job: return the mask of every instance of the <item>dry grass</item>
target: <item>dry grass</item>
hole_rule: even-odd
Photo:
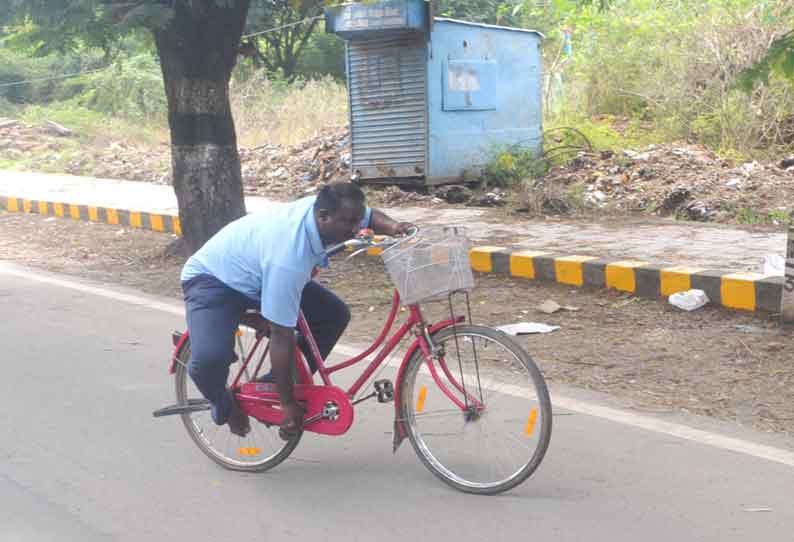
[[[241,147],[253,147],[267,143],[290,145],[298,144],[318,135],[323,128],[348,124],[348,113],[346,89],[343,85],[329,78],[298,83],[289,85],[264,79],[257,78],[243,83],[233,84],[231,88],[231,100],[238,136],[238,142]]]

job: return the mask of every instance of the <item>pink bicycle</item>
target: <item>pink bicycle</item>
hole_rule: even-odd
[[[294,371],[296,397],[307,408],[302,431],[334,436],[346,433],[353,423],[355,406],[372,397],[381,403],[395,402],[394,452],[407,435],[424,466],[450,486],[469,493],[494,494],[513,488],[528,478],[540,465],[550,441],[552,424],[551,405],[545,381],[527,352],[507,335],[490,327],[472,324],[468,292],[474,284],[468,259],[469,246],[461,227],[417,231],[403,239],[359,237],[330,250],[328,254],[344,250],[385,249],[381,255],[396,288],[387,322],[369,347],[354,358],[329,366],[322,360],[305,318],[300,314],[298,328],[318,361],[318,384],[297,347]],[[277,436],[282,414],[275,383],[256,381],[270,370],[266,334],[241,326],[236,338],[238,361],[230,369],[229,384],[242,408],[252,419],[252,431],[245,437],[232,436],[227,427],[214,425],[209,414],[209,405],[192,383],[186,367],[191,352],[188,333],[175,333],[170,373],[175,375],[176,405],[158,410],[154,416],[180,415],[191,438],[206,455],[227,469],[255,472],[266,471],[284,461],[299,444],[302,433],[285,442]],[[394,384],[388,380],[374,380],[371,393],[366,385],[404,338],[410,334],[414,336],[398,368]],[[451,318],[432,324],[425,320],[419,302],[447,296]],[[347,391],[332,384],[331,375],[363,361],[380,348],[377,354]],[[466,299],[467,316],[453,314],[452,294],[463,291]],[[388,339],[403,304],[407,307],[407,318]]]

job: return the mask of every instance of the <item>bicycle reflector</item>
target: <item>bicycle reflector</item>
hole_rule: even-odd
[[[537,417],[538,413],[537,408],[532,408],[528,417],[528,418],[525,430],[525,434],[530,437],[532,436],[537,421]]]
[[[427,394],[427,386],[421,386],[418,396],[416,404],[416,409],[415,409],[417,413],[422,413],[424,409],[424,405],[426,400]]]

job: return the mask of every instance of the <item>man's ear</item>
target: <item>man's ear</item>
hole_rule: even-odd
[[[330,218],[330,214],[327,209],[325,209],[319,208],[321,209],[317,209],[317,219],[323,222],[327,222]]]

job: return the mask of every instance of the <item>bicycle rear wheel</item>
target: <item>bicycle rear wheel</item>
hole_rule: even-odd
[[[432,363],[438,378],[467,408],[459,408],[437,385],[421,352],[417,351],[410,360],[400,386],[402,419],[414,449],[427,468],[447,484],[464,492],[483,494],[496,494],[512,488],[526,480],[540,465],[550,441],[552,424],[551,404],[545,382],[539,370],[525,350],[506,335],[489,327],[473,325],[459,325],[438,331],[432,337],[438,358]]]
[[[227,425],[219,426],[212,420],[210,412],[205,411],[182,413],[181,418],[188,433],[197,446],[213,461],[230,470],[250,472],[260,472],[273,468],[287,458],[299,443],[302,433],[287,442],[281,440],[278,434],[278,426],[267,426],[250,417],[251,431],[246,437],[239,437],[232,434]],[[265,351],[266,340],[261,341],[257,348],[253,332],[245,331],[237,336],[235,352],[240,359],[230,366],[228,386],[239,372],[241,363],[250,355],[252,350],[256,348],[249,367],[241,379],[240,385],[257,377],[252,373]],[[175,386],[177,405],[188,405],[190,400],[201,400],[203,397],[188,374],[187,366],[190,356],[190,344],[188,339],[180,350],[177,356],[177,365],[175,377]],[[258,373],[260,376],[270,370],[269,354]]]

